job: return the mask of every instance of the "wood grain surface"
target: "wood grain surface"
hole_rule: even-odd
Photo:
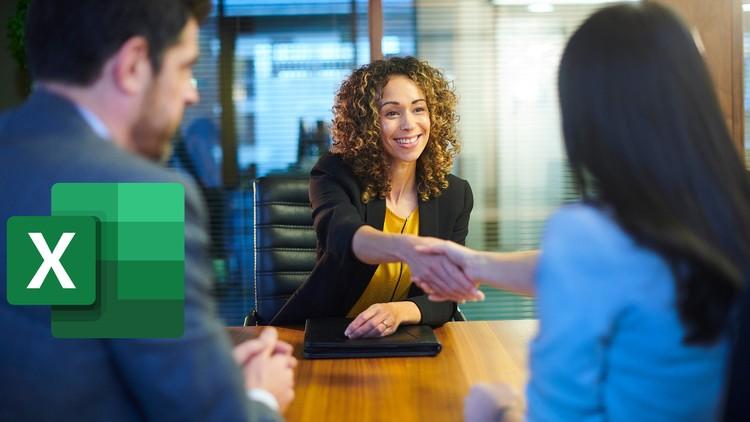
[[[444,348],[436,357],[426,357],[313,360],[302,359],[303,329],[278,327],[280,338],[294,345],[296,357],[300,360],[296,373],[296,398],[284,416],[290,421],[462,421],[463,400],[471,385],[478,382],[507,382],[522,392],[528,375],[527,367],[528,343],[537,330],[537,320],[518,320],[514,321],[488,321],[450,322],[435,331]],[[261,327],[232,327],[227,329],[235,343],[256,336]]]

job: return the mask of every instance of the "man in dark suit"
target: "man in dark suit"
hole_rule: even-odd
[[[0,115],[0,257],[0,296],[0,331],[3,336],[0,356],[0,420],[199,420],[277,420],[293,397],[293,359],[290,346],[278,340],[274,329],[266,329],[258,339],[238,345],[233,351],[211,301],[210,271],[207,258],[206,210],[194,185],[155,163],[169,151],[169,140],[180,122],[185,107],[199,100],[190,70],[198,55],[197,38],[199,21],[207,16],[210,6],[208,0],[80,0],[76,1],[34,0],[30,7],[27,28],[29,65],[36,84],[30,98],[21,107]],[[9,305],[6,301],[6,220],[13,215],[50,215],[50,188],[56,182],[177,182],[185,185],[185,335],[176,339],[55,339],[50,335],[50,307]]]

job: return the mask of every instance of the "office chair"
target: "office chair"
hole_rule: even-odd
[[[316,237],[314,231],[308,192],[309,182],[308,177],[282,176],[268,176],[256,179],[253,183],[254,204],[253,209],[253,241],[254,275],[253,290],[255,306],[245,319],[245,325],[263,325],[268,323],[294,292],[307,278],[316,263]]]

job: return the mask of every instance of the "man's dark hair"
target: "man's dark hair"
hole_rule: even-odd
[[[28,13],[26,29],[28,64],[34,80],[62,82],[82,86],[92,83],[99,75],[105,62],[132,36],[142,36],[147,40],[150,60],[155,72],[159,70],[165,50],[177,42],[182,31],[191,17],[200,22],[206,18],[210,11],[211,5],[209,0],[33,0]]]
[[[679,315],[686,328],[686,343],[711,343],[724,332],[733,304],[750,276],[750,179],[730,138],[707,68],[688,29],[671,11],[653,2],[640,5],[622,5],[605,8],[591,16],[571,38],[564,52],[559,70],[559,92],[566,150],[577,182],[584,193],[595,191],[595,199],[613,210],[620,224],[640,243],[656,251],[670,263],[675,277]]]

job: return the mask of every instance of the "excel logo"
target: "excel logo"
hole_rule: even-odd
[[[8,276],[7,296],[9,303],[16,305],[92,305],[96,297],[96,219],[89,217],[11,217],[7,223],[8,260],[7,264]]]
[[[184,325],[184,187],[175,183],[57,183],[51,189],[51,216],[15,216],[7,219],[7,301],[13,305],[51,305],[51,333],[56,338],[172,338],[182,336]]]

